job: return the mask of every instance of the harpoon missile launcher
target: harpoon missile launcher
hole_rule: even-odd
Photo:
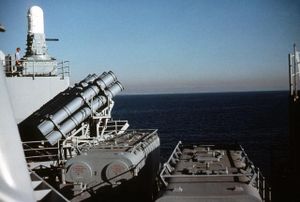
[[[27,119],[30,125],[25,125],[27,134],[31,134],[36,133],[35,137],[39,136],[42,140],[36,141],[36,139],[28,137],[31,141],[25,141],[24,144],[26,156],[31,169],[39,173],[48,173],[41,170],[51,170],[59,181],[55,184],[63,190],[72,190],[72,194],[68,196],[70,199],[79,200],[87,199],[96,194],[104,187],[112,190],[117,187],[127,186],[134,187],[132,191],[140,190],[144,197],[151,197],[157,174],[159,167],[159,153],[160,141],[156,130],[128,130],[129,125],[127,121],[116,121],[111,118],[111,112],[114,104],[113,97],[123,90],[123,86],[117,79],[113,72],[109,71],[97,76],[94,74],[87,77],[72,88],[66,90],[47,103]],[[146,177],[148,186],[142,186],[141,182],[145,181]],[[140,177],[144,175],[143,179],[135,179]],[[44,178],[51,178],[45,174]],[[132,179],[136,183],[129,183]],[[111,193],[107,190],[104,194]]]

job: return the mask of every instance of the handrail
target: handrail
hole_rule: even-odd
[[[44,146],[45,141],[41,140],[43,141],[31,141],[23,142],[23,149],[25,153],[25,156],[26,160],[31,160],[35,161],[35,159],[44,159],[46,158],[53,161],[54,160],[59,160],[59,151],[57,146],[52,147],[50,146]],[[43,145],[43,147],[39,147],[42,145]],[[54,158],[56,159],[53,159]]]
[[[6,56],[4,63],[5,72],[7,77],[23,76],[36,78],[35,77],[47,76],[51,76],[55,77],[56,76],[61,77],[62,80],[66,77],[70,77],[70,68],[69,61],[65,61],[57,62],[56,64],[56,60],[51,59],[41,60],[35,59],[37,60],[30,60],[22,59],[18,61],[20,61],[20,65],[16,65],[16,61],[14,58],[13,60],[11,56]],[[41,72],[37,71],[39,70],[38,66],[42,63],[48,63],[52,62],[53,64],[52,68],[50,64],[49,69],[50,68],[47,72]]]
[[[67,61],[60,61],[62,62],[58,62],[57,65],[57,70],[59,70],[58,74],[56,75],[61,75],[62,80],[63,79],[67,76],[68,78],[70,75],[70,68],[69,63],[71,62]]]

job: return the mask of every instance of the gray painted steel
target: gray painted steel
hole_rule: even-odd
[[[97,86],[98,85],[91,85],[79,95],[76,97],[74,99],[64,106],[57,112],[52,115],[49,115],[49,120],[46,120],[39,124],[38,128],[43,135],[47,135],[48,134],[58,125],[68,117],[70,116],[77,110],[81,107],[88,101],[89,101],[93,98],[99,93],[101,89],[106,87],[110,85],[116,79],[115,75],[111,72],[107,73],[105,71],[102,75],[97,78],[96,83],[101,85]],[[92,77],[87,77],[84,81],[79,83],[86,83],[88,86],[89,84],[87,83],[93,81],[94,76],[90,76]]]
[[[69,87],[69,76],[62,79],[59,77],[52,77],[46,76],[44,77],[37,77],[33,79],[32,77],[6,77],[7,86],[13,108],[14,114],[18,124],[25,119],[47,102],[59,93],[63,91]]]
[[[183,145],[180,141],[165,164],[160,174],[161,181],[164,185],[162,195],[156,202],[175,202],[173,201],[192,202],[196,201],[203,202],[225,202],[229,201],[236,202],[255,202],[270,201],[269,189],[265,185],[264,177],[248,158],[242,147],[235,145],[218,146],[212,145]]]
[[[88,118],[91,114],[99,109],[106,104],[108,100],[123,90],[123,86],[117,81],[108,87],[106,91],[103,91],[104,95],[100,95],[96,97],[90,97],[90,99],[94,98],[88,107],[84,107],[77,112],[73,116],[72,114],[78,109],[86,103],[82,101],[85,99],[79,100],[77,96],[74,100],[73,100],[61,110],[55,114],[55,117],[67,119],[55,129],[55,124],[60,123],[62,119],[57,120],[50,116],[50,120],[47,120],[38,126],[38,128],[42,133],[49,141],[53,145],[57,143],[62,137],[62,136],[66,137],[65,136],[82,122]],[[92,86],[85,91],[87,95],[94,95],[95,91],[93,90],[95,86]],[[112,77],[107,74],[104,78]],[[110,81],[108,78],[104,81]],[[102,80],[104,84],[105,82],[101,79],[97,79]],[[72,107],[74,106],[79,108]]]
[[[91,104],[91,108],[89,107],[85,107],[83,108],[78,112],[71,116],[61,125],[60,124],[59,130],[55,130],[49,133],[46,137],[52,145],[56,144],[60,139],[72,130],[82,122],[88,118],[92,113],[92,111],[95,111],[105,104],[107,101],[107,99],[103,96],[98,96],[93,100]]]
[[[97,75],[95,74],[89,74],[86,78],[79,82],[78,86],[85,87],[89,86],[88,85],[88,83],[93,82],[97,77]]]
[[[118,93],[124,89],[124,88],[120,82],[118,81],[115,82],[115,83],[105,90],[106,95],[110,98],[112,98],[118,94]]]
[[[104,72],[95,82],[100,89],[103,90],[107,87],[112,83],[116,81],[117,79],[113,72],[111,71],[107,72],[109,73]]]
[[[108,185],[117,186],[129,180],[138,175],[140,170],[145,166],[147,158],[150,154],[152,152],[160,147],[160,141],[156,130],[138,130],[136,131],[126,131],[124,134],[114,138],[113,140],[109,140],[105,142],[100,142],[99,145],[82,154],[68,160],[65,165],[66,174],[66,180],[76,185],[83,184],[87,186],[87,188],[91,188],[96,185],[99,187]],[[119,144],[115,143],[119,141]],[[152,164],[147,166],[153,166]]]
[[[58,75],[57,60],[48,54],[44,31],[44,22],[42,9],[37,6],[32,6],[28,11],[27,15],[28,19],[27,42],[26,53],[19,65],[15,65],[15,61],[11,60],[7,61],[6,67],[6,71],[9,72],[9,76],[7,77],[8,89],[12,102],[14,112],[18,123],[19,123],[25,119],[31,114],[56,95],[67,88],[70,84],[69,77],[64,75],[64,70],[62,70],[62,75]]]
[[[34,125],[34,132],[37,127],[42,134],[49,141],[30,141],[36,148],[29,146],[29,142],[24,142],[25,152],[32,169],[41,169],[46,170],[51,166],[53,172],[48,176],[50,181],[56,183],[59,178],[61,187],[67,182],[72,184],[74,193],[81,193],[91,189],[99,188],[99,183],[103,182],[109,186],[114,187],[139,176],[140,172],[147,173],[146,179],[149,179],[150,196],[159,165],[159,153],[160,141],[156,130],[127,131],[128,123],[121,125],[111,119],[111,111],[114,104],[112,98],[124,89],[122,85],[117,79],[113,72],[105,72],[99,77],[95,74],[89,75],[80,82],[74,86],[72,93],[64,98],[54,96],[69,87],[69,78],[64,76],[64,70],[62,76],[58,76],[56,60],[48,55],[43,30],[43,12],[40,7],[34,6],[28,12],[29,25],[27,39],[27,50],[23,62],[22,70],[18,67],[10,65],[10,71],[7,75],[11,93],[16,112],[22,114],[20,122],[34,112],[39,115],[38,107],[43,110],[42,105],[52,104],[49,100],[53,98],[57,99],[55,105],[59,107],[40,119],[43,121]],[[0,165],[0,179],[4,183],[0,183],[0,201],[34,201],[33,192],[31,188],[24,155],[17,134],[16,124],[7,116],[3,116],[0,122],[1,136],[6,123],[4,119],[10,123],[6,125],[10,130],[5,132],[4,137],[15,146],[4,144],[0,140],[0,159],[3,164]],[[55,195],[62,196],[48,183],[47,188],[35,190],[38,200],[47,200],[47,195],[54,190]],[[9,115],[13,114],[7,106],[9,99],[1,99],[0,103],[8,102],[0,107],[7,108],[0,111]],[[59,146],[51,147],[48,142],[53,145],[63,138],[69,137],[70,134],[74,135],[64,141],[59,142]],[[42,177],[31,184],[36,188],[43,181]],[[4,85],[0,85],[0,98],[6,91],[1,90]],[[64,102],[72,100],[61,107],[57,102]],[[31,133],[24,129],[25,136]],[[78,175],[78,168],[84,168]],[[98,147],[90,147],[91,143]],[[4,158],[1,154],[8,154],[9,154]],[[58,177],[57,169],[61,171]],[[92,127],[96,123],[96,130]],[[60,199],[68,200],[64,196]],[[51,179],[54,175],[58,178]],[[35,123],[32,119],[26,119]],[[6,159],[7,156],[14,158]],[[25,187],[20,189],[20,185]],[[19,156],[14,157],[15,153]]]
[[[94,74],[89,75],[74,87],[83,91],[55,113],[51,114],[37,126],[43,136],[47,138],[52,145],[56,144],[62,138],[74,134],[56,147],[45,147],[45,141],[32,141],[37,148],[30,147],[31,158],[32,162],[37,165],[36,169],[46,169],[48,164],[51,170],[59,170],[61,175],[53,174],[45,177],[52,177],[51,181],[61,180],[60,185],[68,183],[73,185],[74,196],[96,190],[105,186],[117,187],[139,176],[141,170],[146,166],[147,158],[160,147],[160,141],[156,130],[138,130],[131,131],[124,129],[125,125],[118,130],[116,122],[111,119],[110,114],[113,104],[112,98],[124,89],[114,74],[110,71],[98,77]],[[234,202],[263,201],[259,193],[266,190],[260,179],[263,178],[260,173],[254,166],[242,149],[215,149],[210,146],[197,145],[192,147],[176,147],[170,158],[162,169],[160,176],[162,183],[165,187],[163,195],[156,201],[161,202],[181,201],[186,202],[198,201],[215,202]],[[48,55],[46,46],[44,33],[38,33],[28,32],[27,41],[27,50],[25,58],[23,76],[33,76],[25,78],[20,77],[12,78],[11,88],[12,98],[24,108],[29,106],[31,113],[56,95],[69,82],[68,78],[62,82],[58,82],[56,60]],[[0,104],[1,112],[7,116],[0,116],[0,135],[6,141],[0,141],[0,201],[34,201],[24,155],[10,106],[8,96],[5,89],[5,83],[0,72]],[[94,137],[91,131],[93,121],[98,123],[97,133],[102,126],[106,138]],[[158,155],[150,163],[149,167],[158,167]],[[115,122],[113,131],[107,129],[108,121]],[[153,184],[146,175],[146,183],[150,183],[151,192]],[[43,93],[46,89],[48,97],[42,101]],[[27,94],[13,94],[23,90],[24,87]],[[157,172],[152,169],[150,175]],[[42,78],[34,78],[37,74]],[[58,85],[51,90],[52,85]],[[14,144],[13,148],[7,142]],[[35,88],[41,89],[35,92]],[[43,160],[49,157],[48,161]],[[86,121],[89,117],[91,121]],[[83,127],[78,127],[81,123]]]
[[[0,71],[0,109],[1,113],[0,120],[0,138],[1,136],[0,145],[0,201],[14,202],[17,201],[27,201],[29,202],[34,201],[33,190],[31,186],[31,182],[29,177],[29,173],[27,168],[24,154],[20,138],[18,131],[17,125],[14,118],[12,108],[6,87],[5,77],[4,79],[3,71]],[[2,64],[0,64],[0,68],[2,68]]]

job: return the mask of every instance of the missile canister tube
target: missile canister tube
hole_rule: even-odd
[[[58,125],[68,117],[70,116],[77,110],[85,104],[85,102],[90,100],[97,95],[100,91],[99,87],[96,85],[92,85],[86,89],[80,96],[76,97],[70,102],[57,112],[49,117],[50,120],[46,120],[39,124],[38,128],[40,132],[44,135],[46,135],[52,131],[55,127],[55,125]],[[109,73],[104,72],[103,74],[98,77],[97,82],[100,82],[104,89],[106,87],[116,80],[116,76],[110,71]],[[89,80],[88,76],[86,80]]]
[[[78,112],[76,113],[68,119],[61,125],[60,130],[61,131],[53,131],[49,134],[46,137],[52,145],[56,144],[62,136],[63,134],[64,136],[71,131],[82,122],[92,114],[92,111],[99,109],[102,106],[107,102],[106,98],[104,96],[100,96],[96,98],[95,98],[92,103],[91,105],[92,109],[88,108],[90,107],[85,107]]]
[[[60,123],[68,117],[82,106],[84,105],[85,101],[87,101],[91,99],[96,95],[99,93],[99,88],[95,87],[96,86],[91,86],[91,87],[87,89],[79,96],[75,98],[61,109],[49,118],[52,120],[46,120],[41,123],[38,127],[41,133],[45,135],[52,131],[54,129],[55,125]]]
[[[95,74],[91,74],[93,75],[89,74],[87,77],[78,83],[78,86],[85,87],[87,87],[89,83],[93,82],[96,78],[97,80],[97,75]],[[106,73],[105,71],[104,73]]]
[[[80,111],[71,116],[60,126],[59,131],[55,130],[48,134],[46,137],[52,145],[56,144],[61,138],[71,131],[82,122],[89,117],[92,113],[96,111],[107,103],[107,98],[103,96],[98,96],[93,100],[91,104],[91,108],[87,107],[82,108]],[[111,98],[123,90],[123,86],[117,81],[112,85],[108,88],[106,92],[110,92],[108,97]]]
[[[112,83],[117,80],[117,79],[113,72],[111,71],[110,71],[103,77],[100,76],[95,82],[101,89],[102,90],[103,90]]]
[[[111,98],[113,97],[123,90],[124,90],[124,88],[120,82],[119,81],[115,81],[117,82],[113,83],[113,85],[112,85],[105,91],[108,97]]]
[[[65,122],[64,123],[61,127],[60,130],[63,134],[66,134],[72,130],[87,118],[92,114],[92,112],[98,109],[104,105],[107,101],[107,100],[104,96],[100,96],[93,100],[93,101],[91,104],[92,109],[88,107],[85,107],[78,112],[76,113]]]
[[[98,76],[96,74],[92,74],[88,76],[84,79],[85,84],[86,83],[89,83],[95,81],[93,80],[97,79]],[[102,73],[104,74],[107,72]]]

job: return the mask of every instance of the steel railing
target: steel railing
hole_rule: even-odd
[[[43,141],[28,141],[21,143],[23,144],[23,148],[25,155],[25,157],[28,162],[33,161],[57,161],[59,158],[59,150],[58,146],[51,146],[47,141],[41,140]]]
[[[60,61],[62,62],[58,62],[57,65],[58,74],[56,75],[60,75],[63,80],[66,77],[70,77],[70,67],[69,63],[71,62],[68,61]]]
[[[3,64],[4,68],[6,75],[6,76],[10,77],[21,76],[33,77],[48,76],[57,76],[63,79],[66,77],[70,77],[70,68],[69,61],[63,61],[56,63],[55,64],[55,60],[36,60],[32,61],[24,60],[20,60],[20,64],[18,65],[16,64],[16,60],[14,59],[10,59],[10,56],[3,61],[4,65]],[[45,72],[40,72],[39,70],[39,66],[43,63],[48,63],[52,62],[53,63],[53,67]]]
[[[261,197],[262,201],[267,202],[271,202],[271,188],[266,181],[265,177],[264,177],[259,169],[255,167],[248,157],[244,150],[240,145],[240,149],[242,152],[242,156],[246,165],[245,169],[248,172],[242,173],[233,173],[211,174],[195,174],[191,175],[187,174],[174,174],[176,164],[180,159],[182,153],[181,146],[182,148],[182,143],[180,140],[174,149],[166,163],[165,162],[159,176],[164,186],[168,185],[167,179],[174,178],[194,178],[217,177],[246,177],[249,179],[248,183],[255,187],[258,191]],[[210,147],[215,145],[202,145],[200,146]]]

